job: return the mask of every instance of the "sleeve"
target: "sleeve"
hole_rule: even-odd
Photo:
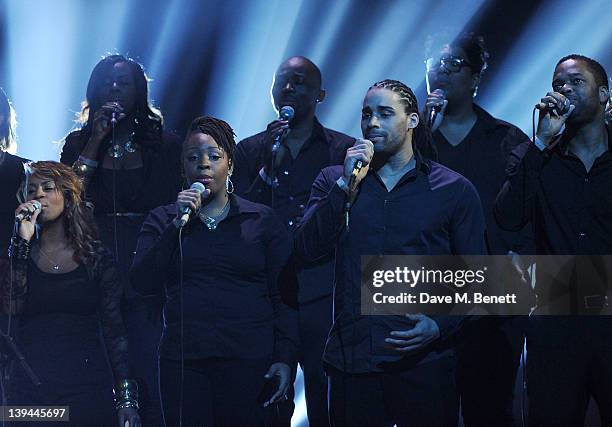
[[[281,297],[280,289],[283,285],[279,280],[281,271],[289,261],[292,250],[292,244],[290,235],[281,221],[275,214],[271,214],[269,225],[269,229],[272,234],[266,249],[266,267],[268,288],[274,311],[274,328],[275,342],[273,358],[275,362],[283,362],[287,364],[293,369],[297,362],[297,356],[299,337],[298,314],[297,307],[290,306]]]
[[[166,204],[171,203],[175,200],[177,195],[181,190],[183,180],[182,173],[182,142],[176,134],[169,132],[162,133],[163,153],[163,157],[165,164],[163,168],[159,168],[164,171],[165,179],[164,186],[165,190],[164,194],[160,194],[160,200],[159,204]]]
[[[169,216],[161,207],[153,210],[147,217],[144,222],[138,237],[135,257],[129,274],[131,283],[135,290],[144,295],[152,295],[161,293],[169,273],[175,262],[178,246],[179,231],[172,222],[173,217]]]
[[[257,154],[252,152],[251,145],[258,141],[250,139],[240,142],[237,146],[234,155],[234,171],[232,175],[232,181],[237,195],[253,202],[267,205],[271,205],[271,186],[263,180],[258,171],[263,167],[263,162]]]
[[[5,314],[18,315],[24,310],[27,290],[27,260],[14,257],[12,261],[8,259],[0,258],[0,296],[2,304],[2,309]],[[11,281],[11,272],[12,274],[12,284]]]
[[[79,137],[79,134],[75,132],[72,132],[66,136],[62,149],[60,157],[60,162],[71,167],[78,158],[82,150],[84,145]]]
[[[539,149],[531,142],[526,142],[516,147],[512,152],[508,160],[506,171],[506,180],[496,198],[493,211],[495,219],[501,228],[510,231],[520,231],[532,218],[538,180],[546,159],[547,154]]]
[[[130,377],[128,361],[128,339],[121,311],[121,302],[123,290],[118,275],[117,269],[111,254],[105,250],[99,263],[97,276],[100,284],[101,294],[100,310],[102,330],[108,356],[115,380],[115,384],[122,380]]]
[[[336,181],[340,176],[338,167],[329,167],[322,170],[313,183],[311,194],[304,216],[296,231],[295,238],[295,248],[297,256],[306,262],[313,262],[328,255],[335,248],[338,238],[344,227],[343,218],[343,212],[346,194],[338,185]]]
[[[457,198],[455,208],[451,218],[450,230],[451,246],[451,250],[453,254],[464,255],[483,255],[487,254],[487,250],[485,234],[486,229],[484,216],[480,199],[476,190],[471,183],[465,181],[463,187],[461,194]]]

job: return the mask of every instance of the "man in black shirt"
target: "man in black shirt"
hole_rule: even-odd
[[[488,53],[485,49],[483,39],[471,33],[463,33],[453,41],[445,39],[443,34],[429,39],[427,66],[427,80],[429,92],[425,113],[429,118],[433,109],[439,109],[436,120],[431,125],[439,162],[466,177],[478,190],[486,221],[488,252],[493,255],[511,254],[520,263],[517,253],[532,253],[526,232],[520,233],[503,231],[496,223],[493,216],[493,206],[495,198],[505,180],[505,166],[510,153],[518,144],[530,140],[521,130],[507,122],[495,118],[474,102],[481,78],[487,66]],[[461,404],[464,422],[467,427],[492,425],[511,427],[514,423],[512,412],[515,381],[523,340],[520,317],[497,317],[493,318],[486,316],[476,325],[458,349],[457,381],[461,396]]]
[[[235,169],[232,179],[237,194],[252,201],[272,206],[285,222],[290,231],[294,230],[304,213],[313,181],[323,167],[342,163],[347,148],[353,145],[353,138],[322,126],[315,116],[317,104],[324,100],[325,92],[322,88],[321,73],[317,66],[305,57],[291,57],[281,64],[275,75],[271,90],[275,110],[280,111],[282,107],[289,106],[294,109],[294,117],[288,121],[279,118],[270,123],[265,131],[247,138],[238,144],[235,154]],[[300,324],[300,348],[299,361],[303,369],[308,417],[311,426],[328,426],[327,399],[327,382],[321,361],[325,343],[332,321],[333,253],[314,262],[294,266],[297,275]],[[276,141],[282,142],[273,156],[272,148]]]
[[[426,145],[430,133],[419,120],[416,98],[407,86],[396,80],[384,80],[371,87],[364,100],[361,125],[364,138],[348,150],[343,165],[324,168],[314,184],[308,209],[296,235],[296,249],[301,258],[316,259],[332,250],[336,252],[334,307],[334,322],[325,350],[324,359],[330,378],[330,417],[334,426],[368,425],[457,426],[458,398],[455,387],[451,339],[461,327],[465,317],[411,315],[405,316],[361,316],[361,255],[441,254],[483,254],[485,250],[483,214],[476,190],[464,177],[422,156],[417,147]],[[348,188],[356,161],[364,162],[352,189]],[[356,191],[348,221],[350,225],[346,227],[345,202]]]
[[[552,90],[543,99],[535,141],[522,144],[512,153],[508,165],[508,177],[496,200],[495,215],[501,227],[516,231],[529,222],[533,225],[537,253],[549,255],[595,255],[610,254],[612,250],[612,157],[609,150],[611,134],[604,121],[605,108],[609,95],[607,75],[602,66],[592,59],[579,55],[568,55],[558,62],[553,75]],[[575,426],[583,424],[589,398],[593,396],[599,407],[603,425],[612,425],[612,348],[609,341],[612,336],[612,318],[606,316],[552,317],[531,315],[527,336],[528,356],[527,367],[530,426]],[[574,284],[570,288],[570,299],[575,302],[571,312],[601,311],[607,305],[606,297],[590,290],[592,282],[576,280],[576,267],[566,278]],[[538,307],[546,304],[547,289],[543,289],[536,267]]]

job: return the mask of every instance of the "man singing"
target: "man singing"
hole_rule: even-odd
[[[453,357],[449,343],[465,318],[421,315],[395,316],[365,316],[360,314],[360,255],[441,254],[483,254],[485,250],[483,213],[476,190],[464,177],[422,156],[418,147],[427,146],[430,131],[419,121],[417,101],[411,89],[399,81],[385,79],[369,88],[363,103],[361,126],[364,138],[347,151],[343,166],[325,167],[314,183],[308,209],[296,235],[297,253],[307,259],[315,259],[334,249],[336,253],[334,323],[325,349],[324,360],[330,381],[330,418],[334,426],[389,426],[394,424],[416,426],[457,426],[458,398],[455,386]],[[349,229],[345,225],[345,204],[349,191],[348,184],[357,161],[364,163],[352,187],[358,189],[350,210]]]
[[[557,64],[554,72],[551,92],[541,99],[539,121],[535,141],[522,144],[512,153],[508,165],[508,177],[496,200],[495,215],[500,225],[509,230],[519,230],[528,222],[534,227],[537,254],[550,255],[597,255],[610,254],[612,249],[612,157],[609,150],[611,130],[606,127],[604,115],[609,94],[607,73],[597,61],[576,54],[563,57]],[[583,426],[587,406],[591,395],[598,404],[603,426],[612,425],[612,318],[605,316],[540,316],[531,315],[527,335],[528,356],[527,368],[530,426]],[[569,283],[570,313],[595,313],[607,307],[606,296],[593,290],[589,280],[576,280],[577,268],[564,277]],[[540,309],[550,302],[538,273],[536,289]]]

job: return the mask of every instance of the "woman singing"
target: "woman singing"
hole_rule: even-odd
[[[135,289],[147,294],[162,292],[165,286],[166,300],[164,312],[165,325],[160,348],[160,387],[165,421],[168,426],[179,425],[180,417],[185,425],[228,426],[263,426],[266,406],[276,411],[275,402],[285,399],[295,359],[297,328],[296,312],[281,301],[277,282],[278,276],[292,249],[290,238],[280,219],[266,206],[249,202],[232,194],[233,186],[230,178],[235,144],[233,131],[225,121],[202,116],[193,121],[183,146],[183,171],[189,185],[198,182],[207,187],[201,194],[195,189],[180,191],[176,203],[157,208],[151,212],[145,221],[138,241],[136,257],[130,275]],[[180,218],[185,207],[194,212],[189,223],[181,230]]]
[[[10,246],[13,275],[5,274],[2,279],[2,308],[5,313],[16,317],[19,324],[15,331],[15,340],[25,359],[42,383],[36,387],[20,364],[15,363],[8,384],[8,405],[69,406],[70,426],[123,426],[127,420],[130,427],[139,425],[136,383],[128,378],[127,339],[119,307],[122,292],[113,259],[98,240],[90,209],[81,199],[82,181],[69,167],[57,162],[44,161],[30,164],[23,186],[26,201],[16,208],[18,230]],[[113,413],[113,386],[115,390],[115,406],[117,414]]]
[[[119,274],[125,293],[122,307],[131,344],[130,367],[142,386],[141,392],[143,424],[158,427],[161,416],[156,375],[157,367],[156,353],[160,335],[162,302],[160,298],[143,299],[135,294],[129,285],[128,275],[136,245],[137,236],[145,216],[152,208],[172,202],[181,187],[180,154],[181,150],[180,141],[175,135],[163,131],[161,114],[148,100],[147,78],[140,64],[121,55],[111,55],[102,59],[92,71],[79,120],[83,127],[67,135],[60,162],[72,166],[86,181],[87,199],[94,203],[95,220],[99,228],[102,242],[115,253]]]

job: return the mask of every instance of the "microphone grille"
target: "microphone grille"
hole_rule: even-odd
[[[199,182],[194,182],[191,186],[190,188],[193,189],[197,190],[200,194],[201,193],[205,190],[205,185]]]
[[[295,111],[293,107],[289,106],[282,106],[279,113],[279,117],[284,120],[289,121],[294,117]]]

